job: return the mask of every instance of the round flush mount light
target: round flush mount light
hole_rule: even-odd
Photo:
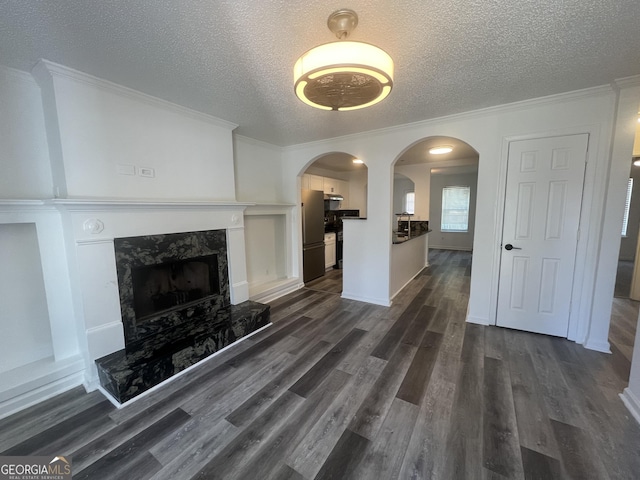
[[[440,146],[434,147],[429,149],[429,153],[437,155],[438,154],[443,154],[450,153],[453,149],[453,147],[448,145],[442,145],[444,146]]]
[[[357,164],[364,164],[364,161],[362,159],[358,159],[356,158],[352,160],[352,163]]]
[[[358,23],[358,16],[353,10],[343,9],[333,12],[329,17],[327,23],[329,28],[337,37],[339,41],[318,46],[304,53],[297,61],[294,67],[294,90],[299,99],[310,106],[324,110],[345,111],[364,108],[378,103],[388,96],[393,86],[394,64],[390,56],[383,50],[370,44],[345,40]]]
[[[633,165],[636,166],[640,166],[640,158],[637,158],[639,159],[635,159],[633,162]]]

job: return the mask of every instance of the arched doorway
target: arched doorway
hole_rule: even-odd
[[[332,152],[321,155],[305,168],[301,175],[302,225],[302,245],[303,279],[306,287],[338,294],[342,292],[343,244],[342,226],[344,218],[365,217],[367,213],[367,186],[368,170],[363,161],[350,154],[343,152]]]
[[[407,253],[408,247],[395,247],[406,239],[407,223],[414,226],[408,230],[419,232],[422,224],[427,223],[428,235],[425,241],[427,249],[435,249],[472,252],[475,221],[476,190],[479,160],[479,153],[467,143],[457,138],[442,136],[433,136],[417,141],[400,154],[393,165],[392,222],[393,236],[390,291],[392,297],[419,271],[410,271],[400,266],[414,265],[416,270],[422,266],[416,258],[412,261],[403,258]],[[434,153],[436,148],[448,146],[451,150],[444,153]],[[428,256],[423,263],[428,265]],[[419,249],[415,249],[416,254],[420,254]]]

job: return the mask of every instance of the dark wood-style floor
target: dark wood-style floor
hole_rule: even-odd
[[[342,299],[336,293],[306,288],[272,303],[273,326],[214,358],[156,392],[118,411],[97,392],[86,394],[79,388],[0,421],[0,451],[4,455],[71,455],[75,479],[188,479],[193,478],[250,479],[357,478],[366,479],[423,478],[446,479],[636,479],[640,477],[640,427],[630,416],[618,396],[627,384],[630,362],[623,348],[615,346],[612,356],[593,352],[563,339],[464,323],[468,297],[470,253],[433,251],[430,266],[398,295],[390,309]],[[624,339],[635,326],[630,321],[612,333]],[[617,305],[615,315],[624,316],[636,307],[629,303]]]

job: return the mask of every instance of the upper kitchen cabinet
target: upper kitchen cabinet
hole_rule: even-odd
[[[302,189],[317,190],[324,191],[324,178],[321,176],[310,174],[302,174]]]
[[[339,194],[337,186],[338,179],[335,179],[327,177],[324,177],[323,190],[325,194]]]
[[[349,188],[349,182],[347,181],[328,177],[324,177],[324,194],[331,194],[340,195],[345,199],[340,203],[340,208],[343,209],[349,208],[348,206]]]
[[[340,209],[346,209],[351,208],[349,205],[350,181],[334,178],[311,174],[303,174],[301,181],[301,189],[320,190],[327,194],[341,195],[343,199],[340,204]]]

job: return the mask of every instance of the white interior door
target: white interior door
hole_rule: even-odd
[[[563,337],[567,336],[585,169],[588,135],[582,134],[511,142],[509,146],[501,263],[498,298],[497,325],[517,329]]]

